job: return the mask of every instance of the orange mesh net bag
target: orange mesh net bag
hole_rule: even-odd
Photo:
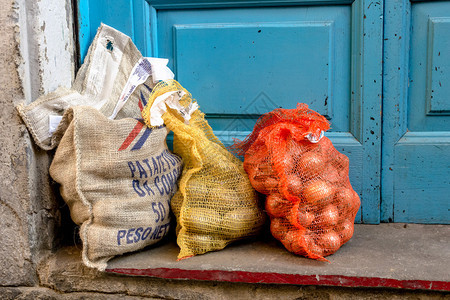
[[[323,257],[334,253],[353,236],[354,228],[354,220],[360,205],[359,195],[353,190],[349,180],[349,161],[347,156],[338,152],[327,137],[322,136],[324,132],[330,128],[329,122],[321,115],[309,109],[306,104],[298,104],[296,109],[276,109],[260,117],[252,133],[243,141],[237,141],[232,147],[235,152],[244,156],[244,167],[254,188],[261,193],[267,195],[265,205],[266,210],[270,217],[270,230],[273,236],[282,243],[287,250],[296,254],[323,261],[329,261]]]

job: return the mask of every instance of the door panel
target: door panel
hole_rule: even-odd
[[[90,45],[97,32],[97,28],[103,23],[113,27],[118,30],[131,37],[138,48],[144,56],[152,56],[150,36],[150,26],[149,22],[150,14],[150,6],[143,0],[119,1],[103,0],[77,0],[78,8],[78,31],[80,62],[82,63]]]
[[[415,2],[404,4],[397,0],[388,11],[398,10],[405,18],[402,24],[407,24],[402,31],[394,33],[396,27],[393,15],[387,15],[385,41],[393,38],[395,42],[386,42],[385,62],[387,67],[385,75],[384,112],[385,120],[383,146],[383,205],[382,218],[386,221],[428,223],[450,223],[450,101],[448,97],[450,90],[450,43],[448,38],[450,34],[450,1]],[[398,81],[391,85],[392,67],[404,72]]]
[[[298,102],[305,102],[313,109],[325,115],[332,122],[332,129],[327,134],[338,150],[350,157],[350,181],[361,197],[362,206],[355,222],[378,223],[380,219],[380,199],[382,51],[383,3],[361,0],[323,1],[319,0],[297,1],[154,1],[130,0],[124,4],[118,21],[117,10],[105,0],[99,1],[80,0],[92,10],[86,12],[80,11],[80,20],[88,19],[90,39],[95,35],[95,29],[101,21],[130,35],[144,55],[169,58],[171,67],[180,83],[188,89],[198,101],[215,133],[226,145],[230,145],[234,138],[243,138],[250,133],[257,119],[261,114],[278,107],[294,108]],[[135,17],[136,12],[145,17]]]
[[[350,58],[351,50],[351,6],[338,6],[334,7],[297,7],[288,9],[278,8],[175,10],[166,10],[158,13],[159,56],[172,58],[173,68],[177,79],[197,98],[214,130],[227,130],[229,125],[237,118],[241,119],[242,128],[234,128],[243,131],[251,131],[256,120],[261,114],[276,107],[293,108],[297,102],[307,102],[311,108],[325,115],[333,121],[333,131],[349,131],[351,68]],[[269,106],[263,111],[253,102],[263,96]],[[223,136],[222,141],[228,145],[233,140]]]
[[[410,64],[410,80],[408,114],[408,129],[415,132],[450,131],[450,103],[448,96],[450,93],[450,86],[449,82],[450,76],[450,1],[445,2],[425,3],[416,3],[411,6],[412,20]]]

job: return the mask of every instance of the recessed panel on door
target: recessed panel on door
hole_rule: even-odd
[[[411,3],[411,35],[410,39],[411,49],[409,61],[409,83],[407,107],[407,131],[395,145],[394,192],[394,221],[399,222],[450,223],[450,66],[450,2],[435,1],[424,3]]]

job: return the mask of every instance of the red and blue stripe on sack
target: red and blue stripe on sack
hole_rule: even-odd
[[[121,151],[126,149],[130,146],[140,133],[145,126],[145,131],[131,149],[131,151],[138,150],[142,148],[145,143],[152,132],[152,128],[147,127],[142,119],[137,119],[137,122],[135,126],[132,130],[117,151]],[[138,105],[141,111],[141,112],[147,103],[143,94],[141,90]],[[144,85],[151,93],[152,89],[148,85],[144,84]],[[166,125],[161,126],[156,128],[161,128]]]

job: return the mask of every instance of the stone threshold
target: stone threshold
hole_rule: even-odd
[[[355,233],[352,239],[334,254],[327,257],[331,262],[321,262],[294,255],[288,252],[274,238],[264,241],[258,240],[237,242],[220,251],[212,252],[178,261],[177,257],[179,249],[174,241],[167,241],[139,252],[116,257],[108,263],[107,273],[168,279],[271,284],[282,284],[351,287],[375,287],[420,290],[450,291],[450,274],[449,270],[450,254],[450,225],[429,225],[392,223],[394,224],[365,225],[359,224],[355,225]]]

